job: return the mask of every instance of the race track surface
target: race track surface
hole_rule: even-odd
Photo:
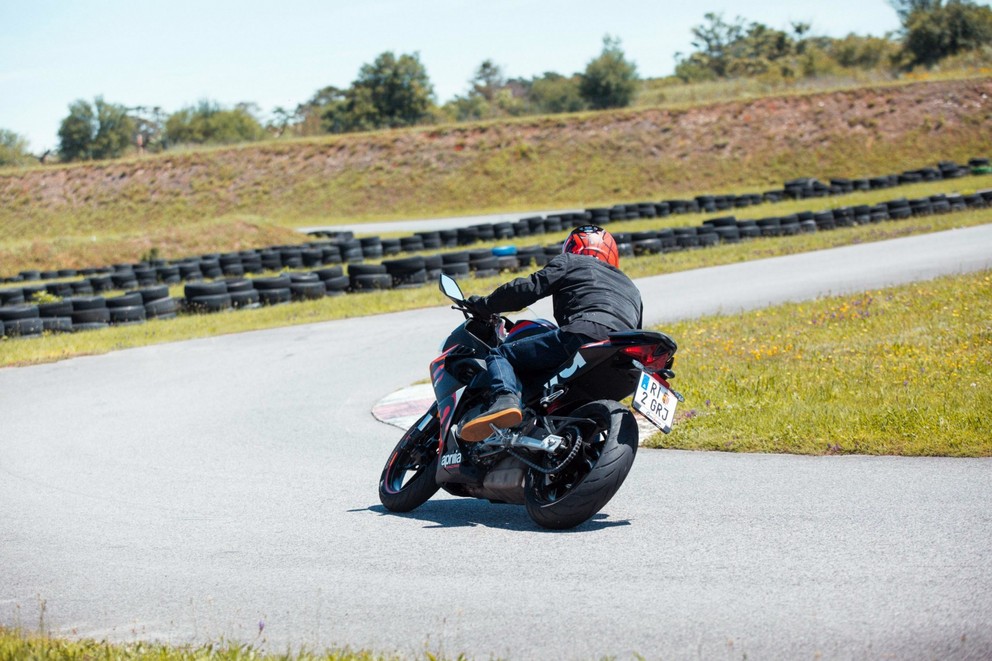
[[[439,496],[408,516],[388,514],[378,503],[376,488],[383,462],[400,433],[370,416],[372,406],[390,392],[425,377],[440,340],[459,318],[439,298],[438,308],[155,346],[0,372],[0,624],[71,636],[195,644],[222,639],[259,644],[272,651],[340,646],[417,655],[425,650],[476,657],[583,659],[640,654],[647,658],[989,658],[992,654],[992,459],[770,456],[642,450],[622,491],[592,521],[569,533],[537,530],[521,508]],[[640,280],[651,322],[758,306],[992,266],[992,226]]]

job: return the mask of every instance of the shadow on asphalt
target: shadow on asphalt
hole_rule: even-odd
[[[396,517],[426,522],[424,528],[451,528],[480,526],[507,530],[556,533],[577,533],[590,532],[614,527],[631,525],[629,520],[611,520],[607,514],[599,513],[581,525],[571,530],[558,531],[541,528],[529,518],[524,507],[518,505],[496,504],[473,499],[429,501],[412,512],[402,514],[390,512],[381,505],[375,505],[365,508],[353,509],[348,512],[370,512],[386,517]]]

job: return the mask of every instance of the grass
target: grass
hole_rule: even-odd
[[[120,263],[132,263],[140,261],[154,249],[159,257],[167,259],[217,252],[232,252],[269,246],[299,243],[308,239],[292,229],[273,225],[269,221],[255,216],[232,215],[202,222],[160,227],[146,227],[140,224],[128,230],[119,229],[105,230],[94,229],[89,233],[70,232],[56,237],[38,236],[26,231],[22,236],[0,239],[0,263],[4,275],[11,275],[27,269],[51,270],[65,268],[80,268]]]
[[[972,457],[992,457],[992,270],[857,294],[787,305],[730,316],[717,316],[668,325],[663,329],[682,345],[676,360],[677,386],[685,397],[672,435],[653,435],[645,445],[677,449],[808,454],[847,454]]]
[[[677,107],[787,95],[807,95],[831,92],[848,91],[868,87],[897,87],[927,81],[965,80],[989,75],[992,71],[988,66],[963,66],[963,67],[946,71],[922,71],[905,74],[895,79],[890,73],[879,71],[848,71],[842,74],[792,80],[778,78],[764,79],[760,77],[687,83],[674,78],[661,78],[644,81],[634,101],[634,107]]]
[[[118,644],[105,641],[59,639],[0,627],[0,661],[49,660],[58,661],[397,661],[402,658],[396,655],[386,655],[363,651],[342,650],[319,652],[304,651],[276,654],[252,645],[220,642],[197,647],[180,647],[147,642],[122,643]],[[439,661],[443,658],[426,652],[423,658],[432,661]]]

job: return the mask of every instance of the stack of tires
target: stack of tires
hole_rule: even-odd
[[[441,255],[441,272],[455,279],[470,275],[469,255],[468,251],[447,252]]]
[[[185,288],[185,309],[190,312],[199,313],[213,313],[236,309],[246,309],[260,306],[261,298],[252,281],[247,279],[234,277],[210,282],[188,283]]]
[[[548,260],[544,253],[543,248],[537,245],[518,247],[516,256],[519,269],[527,269],[544,266]]]
[[[6,307],[0,307],[0,335],[5,335],[9,337],[38,337],[43,333],[44,324],[40,316],[38,305],[14,305]]]
[[[515,272],[519,269],[518,252],[517,247],[513,245],[503,246],[493,248],[491,252],[496,257],[497,265],[498,272]]]
[[[760,231],[762,237],[775,237],[783,235],[781,219],[777,217],[770,217],[757,220],[756,223]]]
[[[193,313],[214,313],[233,309],[233,304],[231,296],[228,292],[226,281],[214,281],[212,282],[195,282],[187,283],[184,288],[185,300],[185,311]]]
[[[468,252],[469,256],[469,267],[476,277],[482,278],[494,276],[499,274],[499,258],[493,254],[491,250],[472,250]]]
[[[39,315],[42,321],[44,330],[53,333],[71,332],[73,328],[71,316],[73,308],[71,300],[66,299],[56,302],[42,303],[38,305]]]
[[[179,309],[179,302],[174,298],[170,297],[168,286],[164,285],[155,286],[153,287],[143,288],[137,291],[141,296],[146,315],[146,319],[172,319],[177,316]]]
[[[427,283],[429,278],[425,257],[408,257],[399,259],[382,261],[382,265],[391,279],[391,287],[396,289],[418,287]]]
[[[122,295],[105,299],[106,305],[109,315],[109,323],[113,325],[125,325],[143,323],[147,317],[142,296],[139,292],[134,291]]]
[[[85,296],[71,298],[72,310],[71,315],[73,331],[80,331],[99,330],[108,327],[110,322],[110,311],[106,304],[106,299],[101,296]]]
[[[393,284],[393,278],[387,270],[386,266],[382,265],[349,264],[348,269],[349,280],[351,292],[364,292],[388,289],[391,289]]]
[[[343,269],[339,266],[332,266],[313,271],[323,283],[325,290],[327,296],[334,296],[342,294],[346,292],[350,283],[348,276],[343,274]]]
[[[649,231],[632,232],[628,235],[623,233],[618,240],[618,247],[628,242],[631,246],[635,256],[640,256],[663,253],[664,246],[658,231]],[[674,235],[674,230],[668,233]]]
[[[326,288],[324,283],[316,273],[311,272],[289,273],[290,281],[290,286],[291,300],[296,301],[318,300],[326,296]]]
[[[283,274],[278,276],[264,277],[255,278],[251,280],[252,285],[258,294],[260,304],[267,306],[278,305],[288,303],[292,301],[292,292],[291,288],[292,282],[288,275]]]
[[[444,245],[444,239],[443,239],[440,231],[422,231],[414,233],[420,237],[425,250],[441,249]],[[457,233],[455,233],[455,237],[457,237]]]

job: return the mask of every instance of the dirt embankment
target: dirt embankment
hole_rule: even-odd
[[[0,173],[0,239],[135,230],[136,224],[152,230],[180,223],[196,223],[228,214],[252,214],[287,225],[301,220],[434,213],[563,204],[587,204],[771,185],[791,176],[847,176],[879,174],[930,164],[943,159],[964,159],[992,152],[992,78],[875,88],[812,95],[775,97],[681,109],[644,109],[362,134],[180,153],[103,163]]]

